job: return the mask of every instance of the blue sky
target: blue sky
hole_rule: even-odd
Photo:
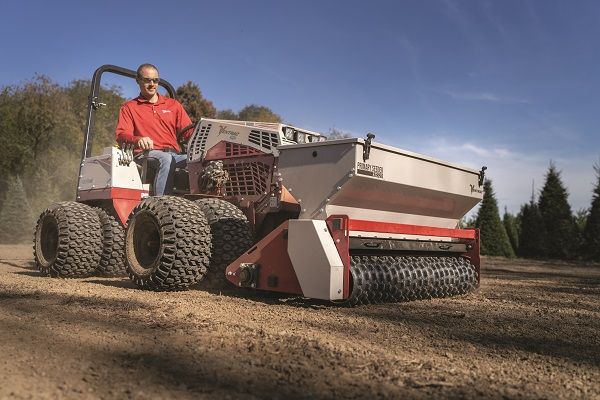
[[[533,180],[538,193],[551,159],[561,171],[573,211],[589,206],[595,178],[592,166],[600,160],[600,136],[597,132],[600,79],[600,3],[595,1],[511,0],[481,1],[438,0],[386,1],[162,1],[18,1],[2,3],[0,86],[21,83],[39,72],[64,85],[75,79],[88,79],[101,64],[114,64],[134,69],[143,61],[157,64],[163,77],[176,86],[192,79],[217,108],[238,110],[251,102],[268,106],[294,125],[325,132],[334,127],[363,138],[367,132],[375,132],[377,141],[476,168],[486,165],[501,207],[515,213],[530,197]],[[106,82],[120,85],[127,97],[135,96],[135,85],[120,77]]]

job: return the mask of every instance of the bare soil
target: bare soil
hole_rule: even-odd
[[[484,258],[481,289],[471,294],[456,298],[345,308],[299,298],[269,295],[235,289],[222,292],[208,292],[194,289],[175,293],[159,293],[137,290],[127,278],[54,279],[41,276],[33,266],[31,245],[0,246],[0,399],[129,398],[289,399],[294,398],[445,398],[600,399],[600,266],[492,258]]]

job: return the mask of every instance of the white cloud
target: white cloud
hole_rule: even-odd
[[[513,153],[511,152],[507,149],[503,148],[498,148],[494,149],[494,154],[501,158],[507,158],[513,156]]]
[[[598,162],[599,153],[581,154],[577,156],[567,157],[546,152],[530,153],[525,153],[514,151],[504,146],[485,146],[479,143],[467,143],[455,145],[449,136],[439,137],[426,144],[421,149],[414,149],[423,154],[479,170],[483,165],[487,166],[486,176],[492,180],[495,193],[502,214],[505,205],[510,213],[517,213],[521,205],[527,202],[531,197],[533,183],[536,199],[543,185],[550,161],[552,160],[561,174],[562,181],[569,193],[569,202],[574,212],[580,209],[590,207],[592,191],[596,181],[593,165]]]
[[[515,154],[506,148],[502,147],[488,148],[482,147],[469,142],[458,145],[454,145],[445,138],[437,138],[432,140],[429,146],[430,150],[439,153],[445,153],[449,155],[456,154],[471,154],[479,157],[494,158],[506,158],[513,157]]]
[[[479,156],[486,156],[490,155],[488,150],[474,145],[470,143],[467,143],[460,146],[456,146],[454,150],[459,151],[463,150],[466,151],[471,152]]]
[[[528,104],[531,102],[527,99],[512,97],[502,96],[489,92],[466,92],[448,91],[449,90],[442,92],[454,99],[460,100],[479,101],[483,101],[499,103],[514,104]]]
[[[563,113],[557,112],[550,112],[545,110],[541,111],[537,110],[531,114],[531,116],[539,127],[539,131],[543,133],[543,136],[547,139],[554,138],[566,141],[572,141],[581,137],[581,135],[577,130],[572,127],[572,123]]]

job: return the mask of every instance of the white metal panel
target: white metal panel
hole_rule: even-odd
[[[206,119],[202,119],[199,125],[190,139],[188,149],[188,162],[194,162],[202,160],[206,151],[210,149],[220,142],[225,141],[250,147],[265,153],[271,153],[278,157],[277,146],[280,144],[283,133],[270,126],[265,126],[247,125],[243,122],[220,120]],[[262,140],[252,140],[252,137],[257,138],[264,137],[269,137],[269,143],[264,144]],[[276,135],[277,139],[272,140],[270,135]],[[268,124],[278,126],[281,124]]]
[[[112,163],[110,154],[104,154],[99,156],[89,157],[84,160],[82,164],[81,173],[78,190],[83,191],[87,190],[107,188],[111,186],[111,181]]]
[[[285,151],[281,151],[277,169],[280,176],[281,182],[300,204],[301,208],[300,218],[311,219],[326,219],[325,207],[329,202],[343,187],[351,179],[349,175],[355,165],[355,151],[352,143],[338,143],[338,141],[324,142],[308,147],[304,145],[284,146]]]
[[[144,190],[137,164],[134,162],[129,163],[129,165],[123,165],[119,164],[119,150],[114,147],[111,148],[112,156],[112,187]]]
[[[347,139],[293,146],[281,146],[278,167],[281,182],[301,205],[300,218],[324,219],[333,214],[345,214],[341,210],[349,211],[352,218],[451,228],[455,227],[459,220],[481,200],[483,191],[479,186],[479,172],[414,153],[375,143],[371,146],[369,160],[363,160],[363,139]],[[378,215],[373,217],[365,217],[368,214]]]
[[[255,122],[249,121],[236,121],[202,118],[189,141],[188,152],[188,162],[196,162],[202,160],[205,152],[220,142],[225,141],[251,147],[268,154],[273,154],[278,157],[278,147],[284,144],[295,144],[295,142],[286,139],[284,133],[284,129],[288,128],[315,136],[322,137],[320,133],[299,128],[290,125],[278,123]],[[268,138],[267,144],[264,140],[256,140],[259,138]]]
[[[376,142],[372,142],[371,147],[379,149],[414,158],[439,164],[473,173],[478,174],[478,171],[472,168],[466,167],[466,166],[448,162],[443,160],[413,152],[408,150],[402,149]],[[325,142],[328,145],[346,144],[348,143],[361,145],[361,150],[362,152],[362,147],[365,143],[365,139],[359,138],[347,138],[345,139],[330,139]],[[323,145],[323,142],[318,142],[314,143],[295,144],[293,148],[302,148],[319,147]],[[287,149],[287,146],[280,146],[281,149]]]
[[[143,186],[139,174],[136,163],[132,162],[128,165],[123,165],[119,164],[120,154],[120,150],[114,147],[106,147],[102,155],[87,158],[83,161],[78,190],[81,191],[97,189],[103,189],[112,187],[143,190]]]
[[[290,220],[288,230],[288,253],[303,293],[306,297],[329,300],[340,300],[343,296],[343,264],[332,238],[327,228],[325,221],[319,220]]]

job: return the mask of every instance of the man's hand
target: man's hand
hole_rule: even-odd
[[[141,137],[141,138],[137,140],[136,145],[137,147],[142,149],[143,150],[149,150],[153,149],[153,142],[151,138],[147,137]]]

